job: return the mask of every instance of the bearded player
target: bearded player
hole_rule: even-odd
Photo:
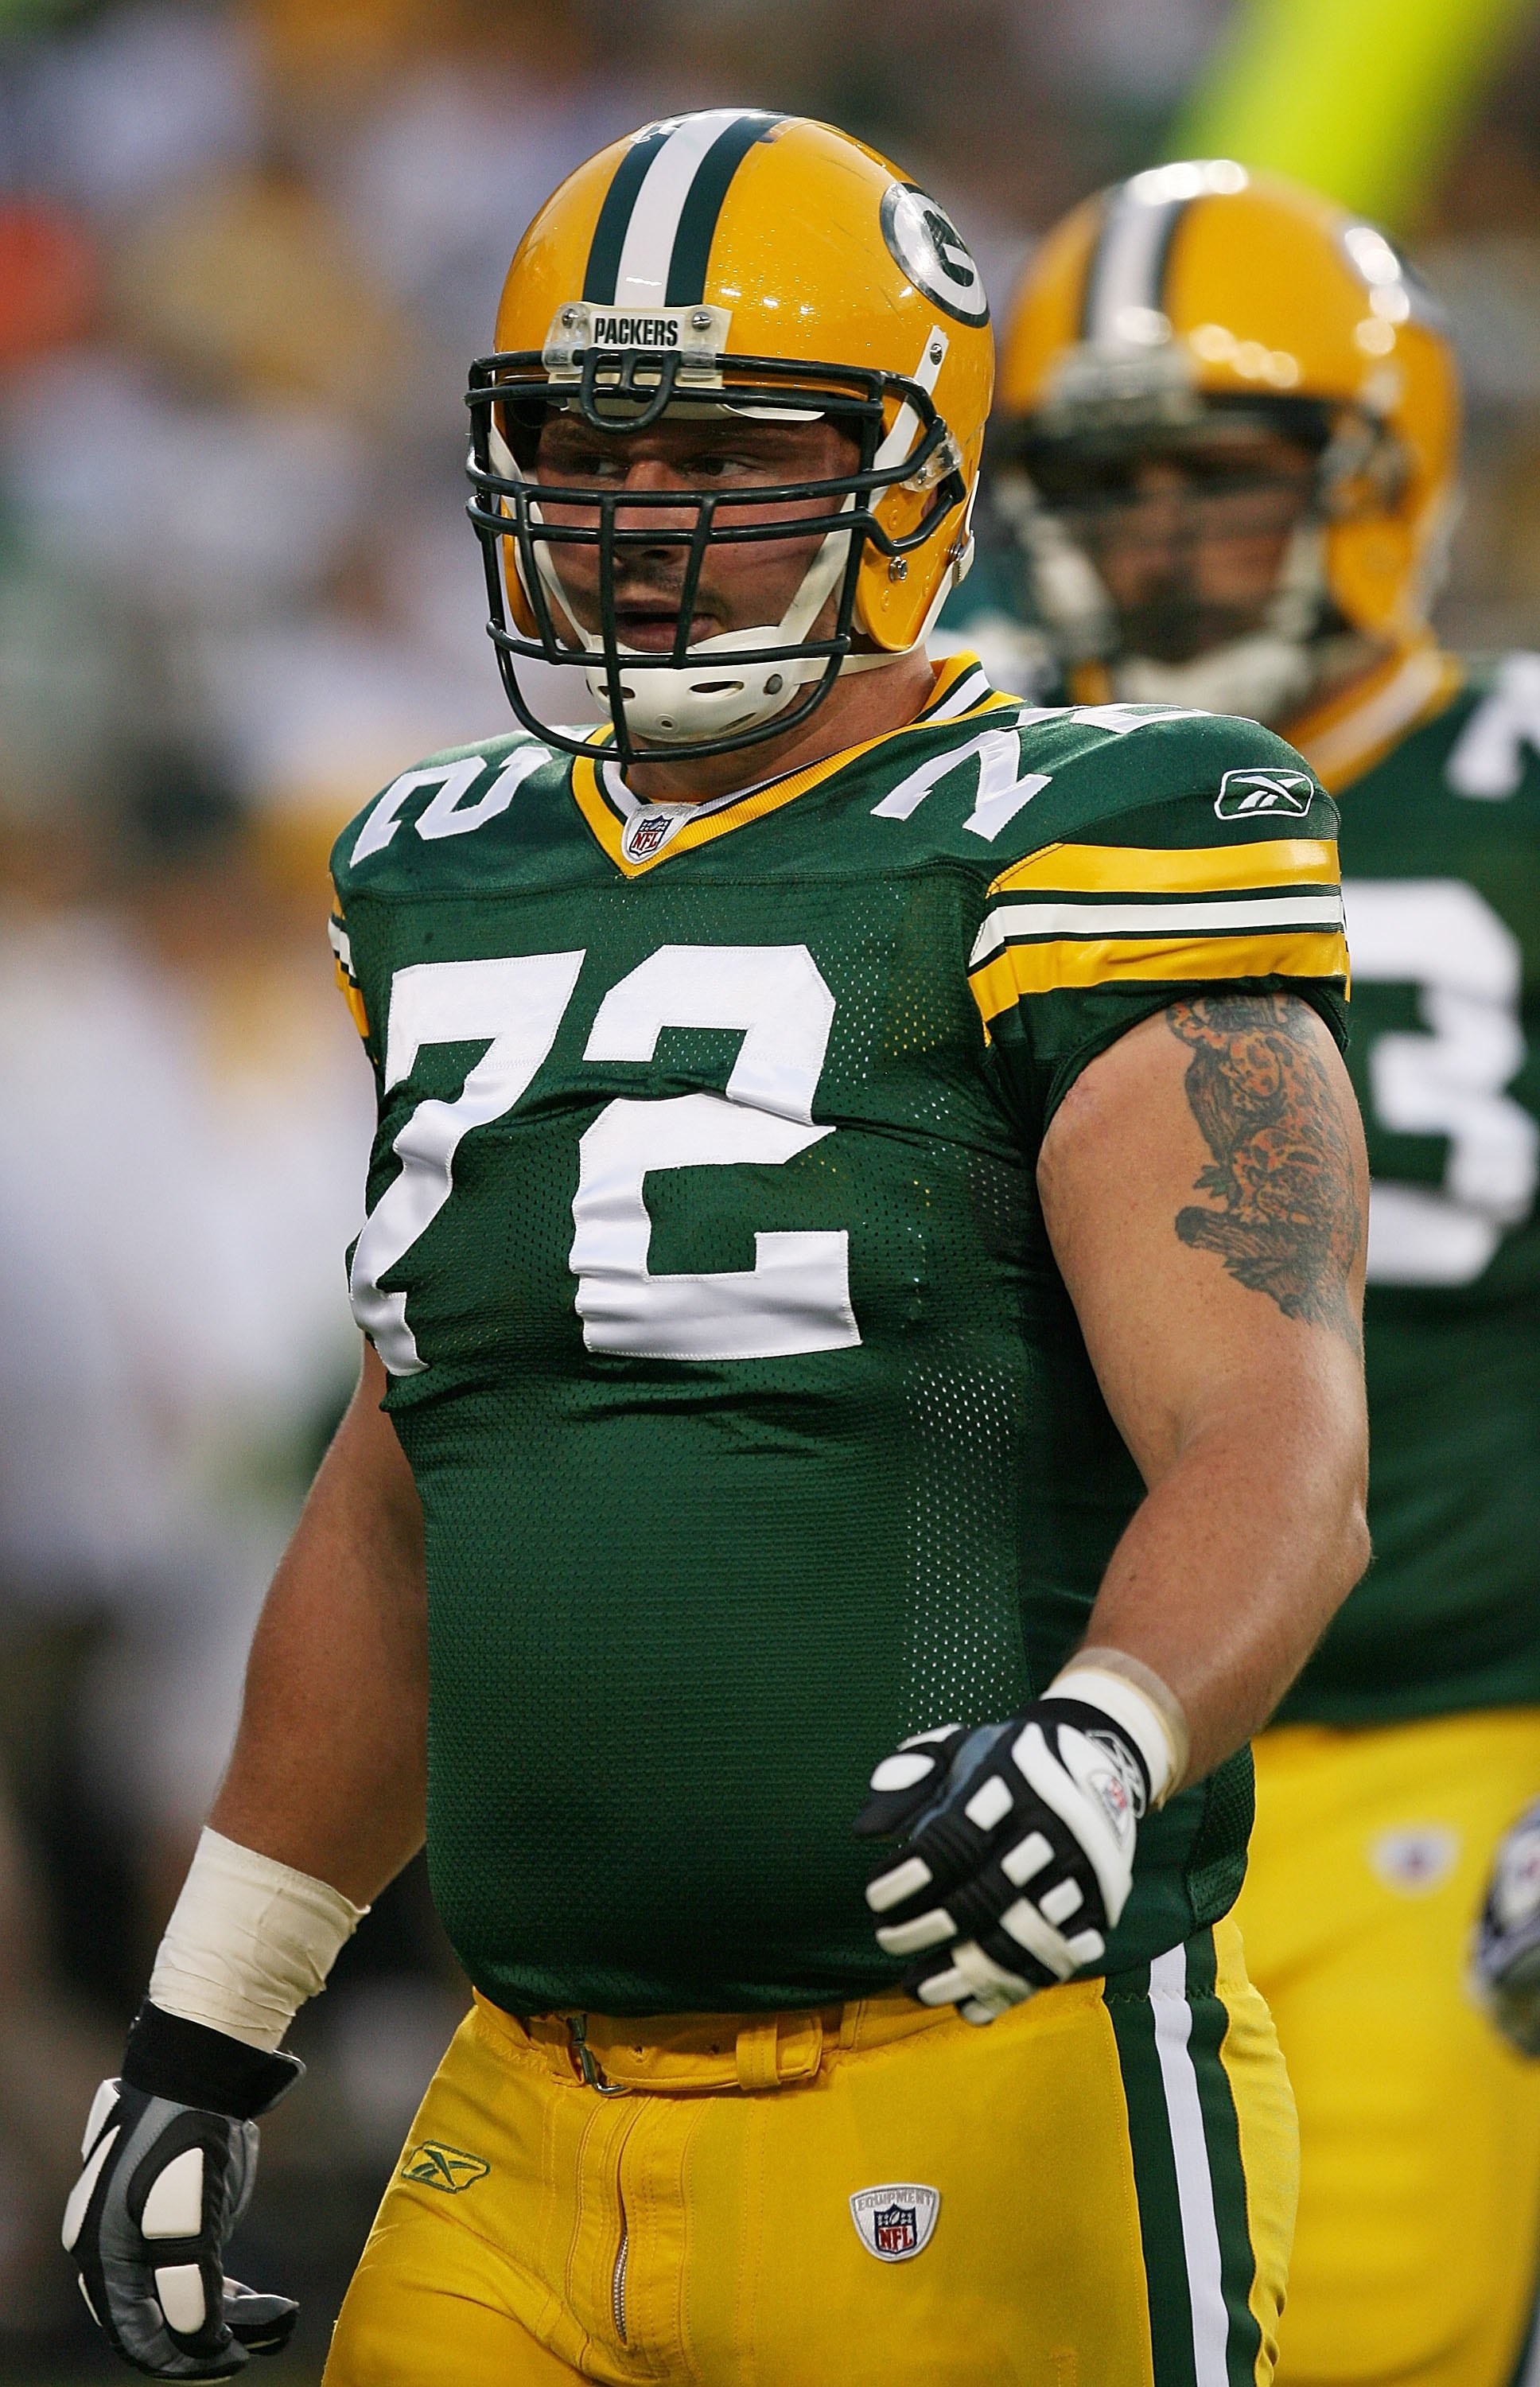
[[[997,495],[1018,537],[1016,599],[1079,701],[1156,701],[1243,712],[1281,728],[1338,800],[1356,1004],[1351,1058],[1374,1170],[1366,1305],[1375,1563],[1257,1747],[1258,1821],[1240,1914],[1249,1967],[1273,2010],[1300,2108],[1304,2172],[1280,2381],[1505,2387],[1522,2337],[1540,2241],[1540,2074],[1497,2035],[1481,2003],[1540,2052],[1540,1829],[1513,1827],[1540,1783],[1540,1383],[1536,980],[1540,974],[1540,660],[1471,665],[1440,651],[1426,617],[1449,524],[1458,424],[1454,360],[1428,297],[1379,232],[1302,191],[1213,160],[1143,173],[1079,209],[1043,243],[1004,337]],[[1306,785],[1285,771],[1247,802],[1255,835],[1289,833]],[[1496,1870],[1473,1978],[1471,1927]]]
[[[961,572],[992,369],[987,304],[964,241],[928,199],[858,143],[806,120],[722,109],[651,126],[585,165],[539,213],[511,264],[492,356],[472,377],[473,512],[518,732],[407,770],[338,841],[336,952],[380,1089],[369,1216],[350,1261],[364,1371],[259,1627],[237,1748],[124,2057],[98,2101],[65,2232],[103,2329],[152,2376],[221,2378],[285,2333],[293,2308],[222,2278],[222,2241],[249,2182],[257,2116],[294,2076],[279,2042],[363,1907],[426,1836],[437,1901],[477,1996],[423,2103],[335,2329],[330,2387],[550,2387],[568,2380],[1186,2387],[1269,2378],[1294,2200],[1293,2111],[1272,2030],[1229,1925],[1252,1806],[1246,1746],[1365,1562],[1358,1301],[1365,1179],[1339,1040],[1345,965],[1330,801],[1274,736],[1186,707],[1024,708],[966,660],[933,669],[925,636]],[[606,717],[592,737],[536,721],[516,679],[523,657],[562,668]],[[1297,799],[1282,827],[1251,808],[1281,777]]]

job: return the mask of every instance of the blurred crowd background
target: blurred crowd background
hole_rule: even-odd
[[[333,835],[372,790],[426,751],[497,732],[509,718],[483,628],[479,559],[461,513],[464,367],[486,346],[507,258],[533,210],[571,166],[637,122],[691,107],[741,101],[828,117],[894,154],[956,214],[1001,307],[1035,235],[1088,189],[1223,129],[1250,41],[1278,39],[1280,0],[147,0],[97,6],[0,3],[0,2379],[42,2387],[107,2374],[55,2240],[90,2090],[115,2057],[227,1748],[255,1607],[357,1364],[341,1257],[360,1218],[370,1087],[328,966],[323,863]],[[1510,0],[1404,0],[1400,22],[1459,16],[1459,54],[1396,98],[1397,47],[1365,43],[1336,76],[1339,123],[1322,154],[1347,200],[1387,208],[1450,311],[1470,385],[1469,498],[1442,619],[1452,641],[1480,647],[1540,644],[1540,10]],[[265,2188],[237,2269],[306,2297],[311,2369],[391,2157],[463,1999],[415,1868],[370,1917],[296,2038],[312,2079],[264,2128]],[[1353,132],[1401,108],[1402,136],[1359,157]],[[1340,27],[1364,7],[1393,24],[1382,0],[1333,0]],[[1286,0],[1302,38],[1320,0]]]

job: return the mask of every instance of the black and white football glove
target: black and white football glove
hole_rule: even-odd
[[[1540,1801],[1525,1812],[1500,1842],[1475,1944],[1473,1969],[1477,1991],[1496,2027],[1521,2053],[1540,2058]]]
[[[1150,1800],[1150,1780],[1143,1758],[1130,1737],[1100,1709],[1072,1699],[1048,1696],[1006,1723],[973,1729],[953,1726],[915,1736],[877,1767],[855,1831],[862,1837],[900,1838],[903,1846],[870,1878],[865,1892],[885,1953],[916,1959],[903,1977],[910,1993],[928,2005],[956,2003],[966,2019],[983,2025],[1043,1988],[1100,1962],[1130,1893],[1137,1824]]]
[[[251,2048],[223,2033],[145,2005],[131,2032],[120,2078],[103,2081],[94,2101],[82,2145],[84,2167],[67,2203],[62,2235],[91,2313],[116,2351],[132,2366],[154,2378],[207,2381],[233,2379],[253,2354],[279,2352],[291,2335],[299,2307],[289,2297],[259,2294],[223,2276],[223,2249],[251,2199],[259,2151],[255,2116],[268,2110],[303,2073],[297,2058]]]

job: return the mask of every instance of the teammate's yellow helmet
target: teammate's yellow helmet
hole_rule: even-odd
[[[1082,204],[1049,234],[1033,258],[1004,331],[999,403],[1005,503],[1022,530],[1050,630],[1069,664],[1101,659],[1119,693],[1161,693],[1159,672],[1120,653],[1085,555],[1066,549],[1066,512],[1054,498],[1079,453],[1140,452],[1224,423],[1271,426],[1316,451],[1313,505],[1281,573],[1275,616],[1231,674],[1243,692],[1249,674],[1276,718],[1310,693],[1309,650],[1355,633],[1394,648],[1423,636],[1451,523],[1458,439],[1458,389],[1453,354],[1430,295],[1381,232],[1312,192],[1221,159],[1176,163],[1142,172]],[[1165,692],[1193,695],[1192,676]],[[1025,472],[1011,500],[1011,465]],[[1225,707],[1268,713],[1266,702]]]
[[[837,130],[802,119],[725,107],[663,120],[609,147],[570,176],[535,218],[511,265],[497,322],[498,351],[472,368],[472,515],[486,550],[494,640],[514,712],[539,735],[573,749],[579,741],[532,715],[513,669],[519,656],[578,667],[614,728],[617,751],[701,754],[749,744],[806,717],[842,672],[874,667],[915,650],[971,559],[970,516],[993,376],[988,304],[975,263],[946,215],[877,154]],[[734,412],[796,422],[825,416],[850,429],[857,448],[848,475],[784,486],[583,496],[592,525],[553,532],[543,511],[557,493],[531,478],[541,421],[553,407],[577,410],[591,428],[621,438],[674,413]],[[827,533],[782,620],[686,644],[691,610],[684,604],[672,652],[643,655],[618,643],[612,597],[613,559],[626,545],[686,548],[688,578],[714,542],[784,538]],[[562,584],[562,548],[575,540],[600,549],[600,626],[581,628]],[[616,527],[615,505],[686,513],[690,528]],[[734,508],[785,502],[794,518],[762,527],[734,520]],[[814,635],[832,598],[835,621]]]

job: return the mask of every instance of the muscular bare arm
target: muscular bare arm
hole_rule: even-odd
[[[421,1508],[394,1429],[378,1406],[386,1382],[377,1355],[366,1345],[359,1386],[318,1475],[296,1534],[273,1581],[250,1654],[240,1726],[230,1765],[208,1820],[221,1835],[330,1884],[358,1904],[368,1903],[422,1845],[424,1830],[427,1680],[425,1591]]]
[[[1368,1194],[1360,1123],[1345,1071],[1323,1023],[1296,997],[1224,994],[1174,1005],[1122,1038],[1083,1073],[1050,1125],[1038,1168],[1048,1230],[1107,1403],[1149,1489],[1111,1560],[1087,1634],[1090,1644],[1119,1648],[1160,1674],[1183,1706],[1192,1737],[1191,1775],[1208,1772],[1266,1720],[1367,1562],[1367,1439],[1359,1336]]]

